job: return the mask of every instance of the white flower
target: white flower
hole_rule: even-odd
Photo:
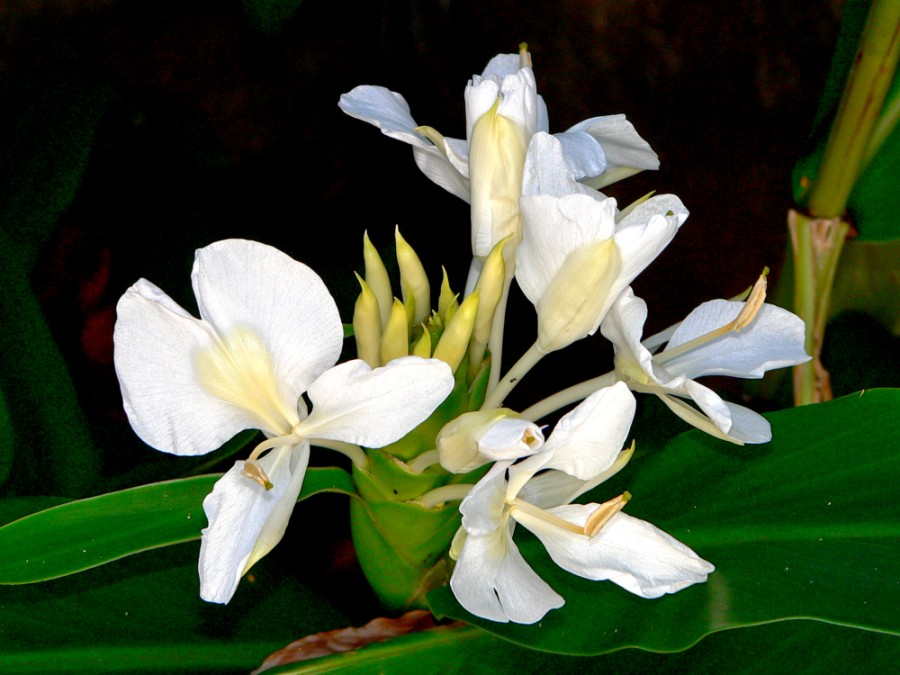
[[[621,295],[601,326],[601,333],[614,344],[617,376],[636,391],[656,394],[674,412],[685,421],[717,437],[736,443],[765,443],[771,439],[770,425],[762,416],[744,407],[724,401],[710,389],[696,382],[695,378],[711,375],[758,379],[768,370],[804,363],[810,358],[804,351],[804,325],[801,319],[788,311],[763,302],[765,295],[765,280],[761,277],[746,303],[723,300],[715,300],[702,304],[690,313],[670,335],[665,350],[653,355],[640,340],[647,315],[647,304],[629,288]],[[684,403],[683,398],[695,401],[701,410]]]
[[[538,314],[538,349],[546,354],[594,333],[618,296],[666,247],[688,216],[688,211],[675,195],[656,195],[620,213],[615,200],[576,182],[567,167],[560,140],[541,132],[532,139],[521,205],[524,223],[524,237],[517,253],[516,278],[523,292],[535,306]]]
[[[539,450],[544,441],[542,430],[535,423],[521,418],[513,411],[507,408],[495,408],[464,413],[447,424],[442,428],[435,441],[442,467],[453,473],[467,473],[487,463],[502,460],[514,460],[533,454]]]
[[[620,452],[634,414],[635,400],[621,382],[595,393],[562,419],[540,452],[515,465],[511,461],[499,462],[476,484],[460,506],[464,521],[451,549],[458,559],[450,583],[456,599],[472,614],[498,622],[536,623],[550,610],[562,606],[565,602],[524,560],[512,539],[516,521],[538,536],[555,563],[572,573],[593,580],[609,580],[642,597],[653,598],[705,580],[714,567],[684,545],[648,523],[620,513],[629,497],[628,493],[603,504],[570,504],[571,500],[618,471],[630,456],[630,451]]]
[[[280,540],[303,483],[311,441],[326,439],[377,447],[393,442],[424,420],[452,389],[453,378],[446,364],[432,359],[403,358],[375,371],[359,360],[332,367],[341,352],[343,336],[338,310],[320,278],[309,268],[273,248],[251,241],[227,240],[197,251],[192,279],[201,319],[194,318],[152,283],[142,279],[127,291],[117,306],[115,363],[129,420],[140,438],[157,449],[180,455],[200,455],[219,447],[238,431],[258,428],[271,438],[258,446],[247,462],[240,461],[220,479],[203,503],[210,525],[203,533],[199,566],[202,598],[216,602],[228,602],[242,575]],[[302,395],[305,391],[314,407],[309,415]]]
[[[416,162],[422,171],[437,184],[471,204],[473,254],[482,260],[500,240],[512,233],[513,238],[507,250],[511,254],[521,237],[518,197],[521,191],[522,172],[531,137],[535,132],[550,130],[546,107],[537,91],[530,56],[523,46],[521,54],[501,54],[491,60],[482,74],[473,76],[465,90],[466,116],[466,140],[447,138],[432,128],[417,125],[403,96],[382,87],[363,85],[342,96],[339,105],[345,113],[379,127],[384,134],[412,145]],[[558,136],[564,147],[567,164],[576,179],[585,180],[598,187],[645,169],[656,169],[660,165],[657,156],[621,114],[584,120]]]

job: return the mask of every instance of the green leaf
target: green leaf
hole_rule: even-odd
[[[516,534],[521,550],[542,577],[566,599],[565,609],[550,612],[537,626],[504,625],[478,619],[461,609],[446,586],[430,594],[429,603],[436,614],[472,622],[500,636],[538,649],[573,654],[600,654],[631,645],[654,650],[681,650],[712,632],[754,624],[803,617],[900,634],[900,510],[895,489],[900,477],[900,390],[873,390],[827,403],[771,413],[774,440],[769,445],[736,447],[694,431],[677,437],[662,451],[635,462],[596,493],[597,501],[630,490],[634,495],[627,512],[651,522],[675,536],[718,567],[707,582],[657,600],[644,600],[608,583],[595,583],[570,575],[554,565],[535,538]]]
[[[138,552],[197,539],[206,523],[201,503],[221,475],[217,474],[151,484],[60,505],[22,518],[0,528],[0,550],[5,551],[0,563],[0,584],[22,584],[48,580],[86,570]],[[308,469],[298,502],[320,492],[356,493],[346,471],[332,467]]]
[[[75,576],[34,585],[0,587],[0,673],[119,673],[247,672],[261,662],[265,656],[300,635],[341,627],[348,621],[326,598],[300,585],[270,557],[258,563],[227,606],[204,603],[198,596],[197,544],[159,549]]]
[[[803,673],[807,675],[859,672],[893,672],[900,657],[900,638],[812,621],[791,621],[757,626],[738,631],[727,631],[712,635],[687,651],[673,654],[657,653],[628,649],[597,657],[566,656],[532,650],[502,640],[472,627],[459,626],[443,627],[400,637],[355,651],[266,670],[267,675],[325,673],[414,672],[418,675],[442,675],[447,672],[485,672],[521,675],[560,672],[606,675],[610,673],[729,673],[733,675],[767,673]]]

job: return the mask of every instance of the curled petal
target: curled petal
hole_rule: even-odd
[[[239,431],[257,426],[257,421],[250,412],[211,395],[200,381],[194,366],[195,353],[210,349],[215,338],[209,326],[192,317],[155,285],[143,279],[127,290],[117,305],[117,320],[114,334],[116,371],[120,382],[125,409],[132,426],[141,439],[158,450],[181,455],[204,454],[217,448]]]
[[[320,438],[344,441],[369,447],[381,447],[397,440],[426,419],[449,394],[454,385],[454,379],[449,367],[443,361],[412,356],[395,359],[384,366],[373,370],[363,360],[354,360],[339,365],[327,371],[310,386],[308,392],[313,408],[308,418],[297,427],[296,432],[308,438]]]
[[[470,533],[466,538],[450,582],[455,597],[466,610],[480,617],[499,622],[511,621],[524,624],[533,624],[539,620],[549,611],[563,606],[565,600],[536,574],[524,559],[512,540],[508,527],[504,527],[486,535],[474,535]]]
[[[577,534],[555,527],[535,518],[515,517],[541,540],[550,555],[559,566],[576,575],[593,580],[609,580],[634,594],[647,598],[656,598],[668,593],[674,593],[692,584],[704,582],[715,569],[713,565],[702,559],[691,549],[651,524],[618,512],[594,537]],[[598,504],[562,506],[551,510],[552,514],[578,525],[583,525]]]
[[[471,534],[480,535],[492,532],[499,528],[502,520],[507,488],[506,477],[506,471],[512,462],[502,461],[494,464],[491,468],[471,489],[460,505],[460,511],[462,515],[462,527]]]
[[[654,170],[659,168],[659,159],[648,143],[638,134],[631,123],[627,121],[625,115],[619,114],[592,118],[581,122],[568,129],[566,133],[587,133],[603,147],[609,169],[628,168],[640,170]],[[593,186],[599,188],[601,184]]]
[[[216,484],[203,503],[209,524],[203,531],[199,563],[201,598],[209,602],[226,603],[231,599],[241,578],[251,566],[269,552],[281,539],[301,489],[309,457],[309,445],[304,444],[296,448],[284,447],[276,448],[259,462],[273,484],[272,490],[267,490],[243,474],[244,462],[237,462]]]
[[[338,104],[342,111],[354,118],[367,122],[379,128],[385,135],[415,146],[425,147],[432,145],[423,135],[416,131],[417,124],[411,115],[408,103],[402,95],[379,86],[361,85],[342,95]]]

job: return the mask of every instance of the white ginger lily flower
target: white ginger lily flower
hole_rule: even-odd
[[[523,292],[535,306],[538,314],[538,351],[546,353],[560,349],[595,332],[620,293],[657,257],[673,238],[688,216],[688,211],[675,195],[653,196],[619,213],[615,200],[576,182],[566,167],[563,145],[554,137],[539,132],[532,140],[521,205],[524,223],[524,239],[517,252],[516,278]]]
[[[192,279],[201,319],[194,318],[151,282],[141,279],[118,301],[115,334],[115,363],[129,420],[141,439],[157,449],[179,455],[197,455],[213,451],[239,431],[258,428],[271,438],[259,445],[246,462],[239,461],[217,483],[203,504],[210,524],[203,532],[199,565],[202,598],[214,602],[229,602],[242,575],[280,541],[302,486],[312,442],[319,439],[379,447],[395,441],[425,419],[452,390],[453,377],[445,363],[433,359],[403,358],[374,370],[358,359],[332,368],[340,354],[344,334],[336,306],[320,278],[312,270],[270,246],[243,240],[226,240],[197,251]],[[306,391],[314,407],[309,415],[302,395]]]
[[[565,602],[525,561],[512,539],[515,523],[521,523],[539,538],[556,564],[572,573],[591,580],[609,580],[642,597],[654,598],[705,580],[715,568],[684,545],[648,523],[619,512],[631,496],[627,493],[602,504],[571,504],[571,500],[615,474],[630,458],[631,450],[619,452],[629,430],[635,407],[634,398],[621,382],[593,394],[561,420],[541,451],[516,465],[509,461],[499,462],[474,486],[459,508],[464,517],[451,551],[458,559],[450,583],[455,596],[462,606],[477,616],[499,622],[533,623]]]
[[[704,303],[691,312],[669,336],[665,335],[642,344],[641,337],[647,314],[647,304],[629,289],[623,292],[601,326],[601,333],[614,344],[616,376],[635,391],[655,394],[680,418],[714,436],[737,444],[769,442],[772,430],[767,420],[748,408],[724,401],[710,389],[694,380],[699,377],[717,375],[751,379],[761,378],[767,370],[797,365],[810,359],[804,350],[804,325],[801,319],[787,310],[763,302],[765,298],[765,277],[761,276],[745,303],[719,299]],[[659,344],[668,337],[666,349],[654,355],[648,350]],[[694,400],[700,411],[684,402],[684,398]]]
[[[465,90],[466,118],[466,140],[445,137],[431,127],[419,126],[411,116],[408,104],[401,95],[381,87],[366,85],[357,87],[341,97],[339,105],[346,114],[379,127],[384,134],[412,145],[417,166],[435,183],[471,204],[473,254],[483,260],[499,241],[512,233],[513,238],[506,250],[511,255],[522,236],[518,200],[521,190],[522,172],[532,135],[538,131],[549,131],[547,108],[537,91],[530,55],[523,46],[520,54],[499,54],[490,61],[482,74],[473,76]],[[557,135],[564,147],[567,164],[574,177],[599,187],[646,169],[658,169],[658,157],[622,114],[588,119]]]

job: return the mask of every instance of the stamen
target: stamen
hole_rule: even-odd
[[[248,461],[254,461],[258,459],[262,453],[274,447],[299,444],[303,439],[299,436],[291,434],[289,435],[275,437],[265,440],[256,446],[249,456]]]
[[[582,535],[586,533],[582,527],[561,518],[540,508],[520,499],[516,499],[510,506],[508,513],[514,517],[516,511],[541,520],[562,529],[578,534]]]
[[[632,496],[627,490],[621,495],[604,503],[595,511],[591,515],[587,520],[584,527],[584,533],[589,537],[595,536],[609,521],[614,515],[623,509]]]
[[[242,475],[256,482],[260,485],[267,491],[271,490],[274,487],[267,475],[258,462],[249,458],[245,463],[242,471]]]
[[[652,358],[658,364],[662,364],[698,347],[712,340],[732,332],[738,332],[750,325],[763,306],[766,296],[766,290],[767,286],[766,277],[769,271],[767,266],[753,287],[738,316],[732,321],[719,328],[709,332],[671,349],[667,349]]]
[[[530,53],[528,51],[528,46],[526,42],[522,42],[519,46],[520,68],[532,67],[532,61]]]

